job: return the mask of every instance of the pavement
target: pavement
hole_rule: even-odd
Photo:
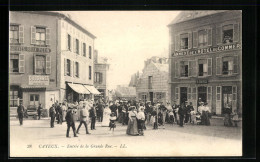
[[[140,157],[156,157],[166,156],[170,157],[193,156],[242,156],[242,131],[241,127],[225,127],[221,125],[213,123],[211,126],[193,125],[188,124],[181,127],[175,124],[166,124],[164,129],[153,130],[151,126],[147,125],[147,130],[144,131],[144,136],[132,136],[126,135],[126,130],[127,126],[123,126],[118,122],[114,132],[110,131],[108,127],[102,127],[100,122],[96,122],[96,130],[89,130],[90,135],[84,134],[85,131],[84,124],[80,129],[79,137],[74,137],[71,129],[70,134],[71,138],[66,138],[66,131],[67,127],[65,122],[61,125],[55,124],[55,128],[50,128],[50,120],[47,118],[40,120],[24,120],[24,123],[21,127],[17,119],[10,120],[10,157],[58,157],[94,157],[98,156],[103,157],[119,157],[129,156]],[[80,123],[76,122],[76,128]]]

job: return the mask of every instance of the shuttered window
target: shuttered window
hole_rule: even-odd
[[[31,44],[38,45],[50,45],[50,32],[51,32],[50,28],[39,27],[31,26]]]
[[[19,71],[19,54],[10,54],[9,70],[11,73],[18,73]]]
[[[92,68],[93,67],[89,66],[89,80],[91,80],[92,76]]]
[[[51,57],[47,55],[43,55],[35,54],[34,57],[34,74],[51,74]]]
[[[193,48],[197,48],[198,46],[198,32],[197,31],[193,31]]]
[[[188,49],[189,45],[188,47],[189,43],[189,34],[187,33],[183,34],[181,34],[180,37],[180,49]]]
[[[89,59],[93,58],[92,57],[92,48],[93,47],[89,46]]]

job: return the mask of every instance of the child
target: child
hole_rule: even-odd
[[[174,118],[173,110],[171,108],[169,111],[169,123],[173,124]]]
[[[237,126],[238,121],[239,123],[238,117],[237,110],[234,110],[234,113],[232,113],[232,117],[233,115],[232,119],[233,125],[235,125],[236,128]]]
[[[191,123],[194,124],[192,125],[197,124],[196,117],[196,112],[194,110],[190,112],[191,114]]]
[[[145,108],[141,107],[139,113],[138,111],[137,117],[138,121],[137,119],[138,129],[139,136],[140,135],[144,135],[143,131],[144,125],[145,120],[144,109]]]
[[[116,129],[116,123],[115,125],[116,117],[116,116],[114,112],[112,112],[110,116],[110,124],[109,122],[110,131],[113,127],[113,132],[115,127]]]

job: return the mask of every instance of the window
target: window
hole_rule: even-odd
[[[79,77],[79,63],[77,62],[75,62],[75,76],[78,77]]]
[[[183,77],[188,77],[188,75],[189,65],[188,67],[189,62],[187,61],[181,61],[180,64],[180,76]]]
[[[68,33],[68,40],[67,44],[68,46],[68,50],[71,51],[71,37]]]
[[[83,43],[83,56],[86,57],[86,43]]]
[[[11,54],[10,57],[10,61],[9,68],[10,72],[19,72],[19,54]]]
[[[39,94],[30,94],[30,105],[34,105],[38,106],[39,104]]]
[[[92,69],[90,65],[89,67],[89,80],[91,80],[92,76]]]
[[[19,86],[10,86],[9,98],[10,100],[10,107],[13,107],[18,106],[18,101],[17,103],[18,100],[18,96],[20,99],[19,95],[18,90],[19,92]]]
[[[148,89],[152,89],[152,76],[148,76]]]
[[[198,62],[199,67],[197,68],[199,68],[199,72],[198,76],[206,76],[208,74],[208,70],[207,59],[199,59]]]
[[[182,34],[180,35],[181,43],[181,49],[188,49],[188,34],[186,33],[187,34]]]
[[[223,37],[222,36],[223,40],[222,39],[223,42],[224,43],[232,43],[233,41],[233,24],[229,24],[231,25],[226,25],[222,27]]]
[[[10,28],[9,36],[10,40],[10,43],[19,43],[19,26],[17,25],[11,25]]]
[[[199,47],[203,47],[208,45],[207,40],[207,35],[208,37],[207,32],[207,30],[201,30],[199,31],[198,32],[198,45]]]
[[[76,39],[76,53],[79,54],[79,41],[80,40]]]
[[[45,56],[41,55],[36,55],[35,61],[36,61],[35,65],[36,63],[36,67],[35,70],[36,68],[36,73],[39,74],[45,74],[46,72],[46,63]]]
[[[224,57],[223,60],[222,66],[223,64],[222,69],[222,74],[225,75],[231,75],[233,72],[233,58],[231,57]]]
[[[92,57],[92,49],[90,45],[89,47],[89,59],[93,58]]]
[[[66,73],[69,77],[71,74],[71,62],[68,58],[67,60],[67,63],[66,68],[67,66]]]
[[[36,45],[45,45],[46,37],[46,29],[44,28],[36,27],[36,38],[35,36],[36,41]]]
[[[95,83],[102,83],[103,77],[102,78],[102,73],[98,72],[95,72]]]

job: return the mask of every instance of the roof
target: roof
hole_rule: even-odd
[[[211,15],[224,12],[227,12],[227,10],[193,10],[191,11],[183,11],[178,14],[178,15],[168,26],[182,22],[183,22],[194,19],[202,17]]]
[[[86,34],[90,36],[90,37],[94,39],[97,37],[91,33],[87,30],[81,25],[74,20],[72,20],[70,16],[64,12],[60,11],[11,11],[14,12],[21,12],[35,14],[40,14],[45,15],[56,16],[62,18],[63,18],[67,21],[73,25],[78,28]]]
[[[168,74],[169,70],[169,64],[165,64],[155,63],[151,63],[154,64],[157,69],[162,72],[167,72]]]
[[[116,90],[115,88],[115,92],[117,96],[118,97],[136,97],[136,88],[134,87],[127,87],[117,86]]]

